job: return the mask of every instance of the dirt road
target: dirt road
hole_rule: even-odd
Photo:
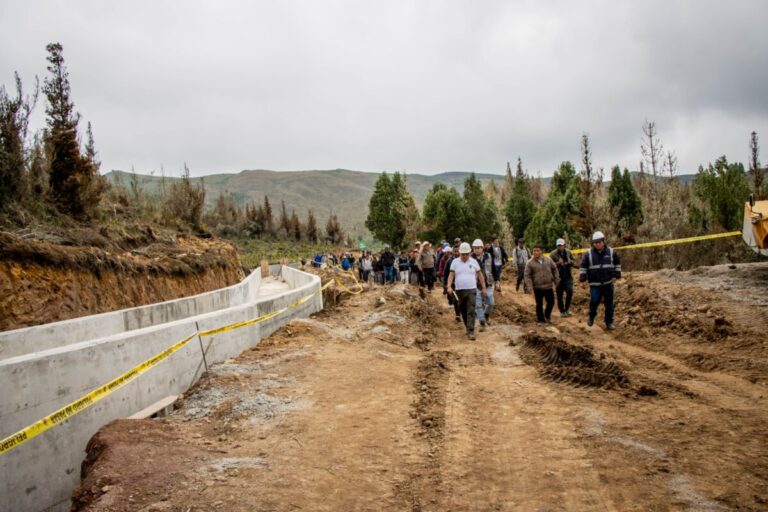
[[[212,369],[209,377],[188,393],[177,411],[163,420],[119,421],[104,428],[91,442],[83,481],[76,493],[75,510],[104,511],[408,510],[413,511],[768,510],[768,354],[765,312],[760,309],[768,281],[768,266],[754,266],[757,294],[738,294],[755,280],[718,285],[719,273],[677,275],[662,272],[632,274],[618,289],[618,330],[610,333],[583,323],[584,293],[578,292],[575,316],[543,329],[532,323],[532,298],[507,288],[501,296],[493,324],[473,342],[467,342],[439,292],[421,298],[414,287],[376,288],[342,302],[335,311],[290,324],[257,348]]]

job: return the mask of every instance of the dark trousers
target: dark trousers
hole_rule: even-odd
[[[536,313],[538,322],[544,322],[549,320],[554,306],[554,293],[551,287],[546,289],[534,289],[534,295],[536,303]],[[546,310],[543,304],[546,299]]]
[[[501,274],[502,266],[500,265],[494,265],[496,264],[492,265],[492,275],[493,281],[497,283],[501,281]]]
[[[385,280],[387,284],[392,284],[394,281],[394,266],[384,266],[384,270]]]
[[[460,305],[459,301],[455,299],[453,293],[447,292],[446,293],[448,300],[449,305],[453,306],[454,312],[456,317],[461,317],[461,314]]]
[[[569,310],[571,305],[573,294],[573,279],[569,280],[561,280],[557,287],[557,303],[560,313],[564,313],[565,311]],[[563,301],[563,295],[565,295],[565,301]]]
[[[416,275],[416,280],[419,287],[424,286],[424,275],[423,271],[417,268],[415,271]]]
[[[477,290],[475,288],[467,290],[456,290],[459,300],[459,307],[462,318],[468,333],[473,333],[476,316],[475,305]]]
[[[597,315],[598,307],[601,301],[604,303],[605,311],[605,324],[612,324],[614,316],[614,284],[605,284],[607,285],[594,286],[590,286],[590,293],[589,316],[594,319]]]
[[[424,283],[430,291],[434,288],[435,276],[435,268],[423,268],[423,277]]]
[[[517,274],[516,291],[519,291],[520,284],[524,281],[525,265],[518,265],[517,268]]]

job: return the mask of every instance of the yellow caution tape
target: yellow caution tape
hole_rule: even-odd
[[[341,267],[335,267],[335,270],[350,275],[354,281],[356,286],[360,288],[358,289],[360,290],[354,291],[344,285],[338,278],[334,277],[334,280],[339,287],[344,291],[353,295],[358,295],[365,291],[363,287],[356,277],[354,273],[351,269],[348,271],[343,270]]]
[[[733,231],[729,232],[709,235],[705,235],[693,237],[655,242],[650,242],[625,246],[613,247],[611,248],[618,250],[634,249],[643,248],[658,247],[677,244],[682,244],[706,240],[736,236],[740,236],[742,231]],[[580,254],[589,250],[585,248],[573,249],[572,254]]]
[[[125,385],[163,361],[182,348],[197,335],[208,336],[255,324],[277,316],[310,300],[315,294],[320,293],[331,285],[335,281],[329,281],[319,289],[294,302],[288,306],[277,311],[266,314],[256,318],[205,331],[196,332],[178,342],[109,382],[29,426],[5,438],[0,441],[0,455],[15,448],[78,414]]]
[[[180,349],[195,337],[197,332],[189,336],[102,386],[94,390],[77,400],[65,406],[35,423],[0,441],[0,455],[39,435],[81,412],[118,389],[122,387],[161,362]]]

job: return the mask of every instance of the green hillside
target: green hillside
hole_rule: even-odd
[[[247,170],[236,174],[214,174],[203,177],[206,193],[206,202],[210,206],[222,191],[229,192],[238,205],[242,206],[251,201],[261,202],[266,194],[276,212],[280,210],[280,201],[284,200],[289,213],[293,208],[302,219],[311,208],[323,226],[331,210],[337,213],[344,229],[354,234],[366,234],[364,223],[367,216],[367,207],[378,173],[373,173],[344,170],[279,172],[262,170]],[[456,188],[459,192],[463,192],[463,183],[469,172],[450,172],[431,176],[416,174],[407,174],[408,186],[420,208],[427,193],[435,183],[443,183]],[[163,178],[149,175],[135,175],[144,190],[154,194],[160,186]],[[121,182],[127,187],[132,179],[131,172],[113,171],[106,175],[110,182]],[[476,174],[484,184],[493,179],[500,185],[504,175]],[[165,178],[167,183],[180,178]],[[194,183],[202,178],[193,178]]]

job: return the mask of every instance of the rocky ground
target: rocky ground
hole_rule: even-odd
[[[768,346],[766,304],[768,297],[768,264],[752,264],[737,268],[713,267],[685,272],[629,273],[617,289],[617,331],[585,326],[586,292],[578,289],[574,317],[561,320],[555,312],[554,326],[535,327],[532,298],[505,286],[491,326],[473,342],[467,341],[439,291],[422,295],[415,287],[375,287],[358,296],[340,295],[335,309],[286,326],[256,348],[217,366],[183,397],[173,415],[157,420],[119,420],[105,427],[90,442],[81,485],[75,492],[74,511],[180,511],[407,510],[411,511],[768,510]]]

